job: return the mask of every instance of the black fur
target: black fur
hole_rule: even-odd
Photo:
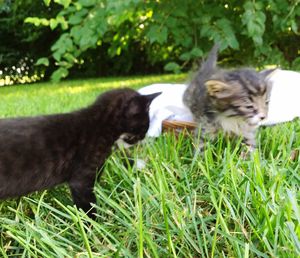
[[[78,208],[82,208],[85,212],[92,211],[88,214],[93,218],[91,203],[95,203],[95,197],[93,189],[97,169],[100,169],[111,152],[111,148],[115,142],[121,135],[126,134],[133,144],[144,138],[149,126],[149,118],[148,111],[150,103],[158,94],[143,96],[131,89],[111,90],[103,94],[89,107],[70,113],[33,117],[9,119],[0,119],[0,199],[22,196],[34,191],[50,188],[63,183],[69,184],[74,202]]]

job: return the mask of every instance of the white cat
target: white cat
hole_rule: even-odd
[[[295,71],[283,70],[278,69],[269,77],[269,81],[272,83],[272,87],[269,105],[269,109],[268,114],[266,119],[260,122],[260,125],[270,125],[290,121],[297,117],[300,117],[300,73]]]

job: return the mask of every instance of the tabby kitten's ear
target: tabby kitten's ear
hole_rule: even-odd
[[[231,86],[230,85],[219,80],[209,80],[205,82],[206,90],[207,88],[207,93],[212,97],[219,98],[217,99],[227,98],[233,95],[233,90]]]
[[[265,79],[268,80],[270,77],[271,76],[280,69],[278,68],[274,68],[272,69],[268,69],[260,71],[259,74],[261,76]]]

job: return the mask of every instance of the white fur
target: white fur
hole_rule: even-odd
[[[258,114],[254,116],[250,119],[249,119],[248,123],[253,126],[256,127],[258,127],[260,122],[261,122],[261,117],[265,115],[263,114]]]
[[[300,116],[300,73],[292,71],[278,69],[273,73],[271,75],[269,79],[272,84],[272,88],[270,98],[268,116],[265,120],[260,123],[262,125],[270,125],[293,120],[295,118]]]
[[[192,121],[193,117],[189,109],[183,104],[182,97],[188,85],[182,84],[153,84],[139,89],[139,93],[144,95],[153,93],[158,92],[162,92],[162,94],[155,98],[152,102],[150,106],[149,116],[150,120],[150,125],[146,136],[155,137],[160,136],[162,129],[162,121],[166,119],[167,120],[175,120]]]
[[[120,148],[124,148],[126,149],[131,147],[132,146],[134,145],[128,143],[124,141],[124,139],[126,136],[126,134],[122,134],[118,140],[117,139],[116,143],[118,147],[118,148],[122,149]]]
[[[137,169],[140,170],[144,169],[146,166],[146,162],[145,161],[141,159],[137,159],[135,163]]]
[[[249,124],[244,120],[240,118],[236,117],[229,117],[229,118],[223,115],[219,115],[217,118],[217,122],[220,124],[224,131],[225,132],[229,133],[233,133],[241,136],[247,134],[249,130]]]

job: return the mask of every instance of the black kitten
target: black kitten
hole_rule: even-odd
[[[89,107],[70,113],[34,117],[10,119],[0,119],[0,199],[21,196],[37,190],[43,190],[64,183],[69,184],[75,204],[86,212],[90,211],[89,215],[93,217],[92,213],[96,211],[92,209],[91,203],[95,203],[95,197],[93,189],[97,169],[100,169],[111,152],[111,146],[121,137],[132,144],[144,138],[149,126],[149,117],[148,112],[150,103],[159,93],[144,96],[131,89],[111,90],[103,94]]]

